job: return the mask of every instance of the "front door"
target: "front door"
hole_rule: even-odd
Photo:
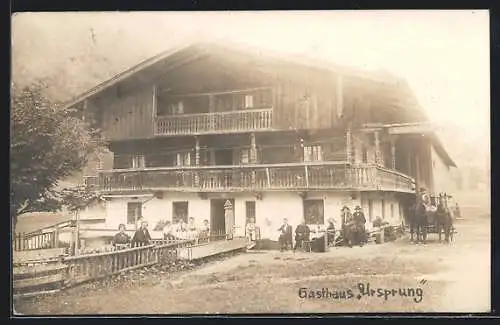
[[[232,230],[235,223],[234,208],[234,199],[211,199],[211,232],[215,235],[220,235],[230,233]]]

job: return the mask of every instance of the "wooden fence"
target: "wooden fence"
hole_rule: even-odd
[[[171,260],[176,260],[178,255],[178,250],[191,245],[191,241],[187,240],[168,244],[140,246],[131,248],[119,249],[111,252],[65,257],[63,261],[68,267],[66,277],[65,286],[69,286],[79,284],[86,281],[95,280],[123,272],[160,263]]]
[[[13,236],[13,247],[14,251],[18,251],[33,250],[42,249],[57,248],[59,242],[58,238],[58,234],[56,230],[44,233],[18,233]]]
[[[233,240],[223,240],[227,239],[233,239],[231,235],[214,233],[213,236],[207,236],[204,241],[189,239],[181,240],[168,238],[155,240],[147,245],[136,244],[124,246],[117,246],[113,251],[73,256],[66,256],[64,249],[46,249],[23,251],[15,251],[14,256],[14,295],[30,295],[57,290],[85,282],[103,278],[127,271],[156,264],[161,264],[172,260],[185,259],[189,260],[196,259],[245,248],[247,240],[240,238]]]

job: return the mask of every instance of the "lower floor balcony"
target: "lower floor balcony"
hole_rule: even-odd
[[[319,162],[317,163],[299,163],[239,166],[203,166],[176,168],[167,167],[161,168],[127,169],[118,169],[99,172],[97,188],[103,193],[145,191],[217,192],[254,191],[281,190],[331,190],[390,191],[412,193],[416,192],[413,178],[405,174],[376,165],[353,165],[342,162]]]

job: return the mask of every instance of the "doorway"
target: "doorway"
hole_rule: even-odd
[[[320,199],[321,200],[303,200],[303,209],[305,224],[309,225],[325,224],[324,215],[324,201]]]
[[[235,222],[234,213],[234,199],[213,199],[210,201],[211,205],[211,216],[210,225],[211,233],[215,235],[220,234],[227,234],[233,227]]]

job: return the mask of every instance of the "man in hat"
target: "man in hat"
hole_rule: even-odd
[[[347,206],[343,206],[342,211],[341,209],[342,230],[344,240],[344,244],[350,246],[348,247],[352,247],[353,237],[352,239],[353,233],[352,229],[353,231],[354,222],[353,217],[351,213],[349,208]]]
[[[279,241],[280,245],[280,251],[287,250],[288,250],[288,245],[290,244],[291,246],[292,242],[292,229],[291,225],[288,224],[288,220],[285,218],[281,227],[277,230],[280,231]]]
[[[427,208],[430,204],[430,197],[425,188],[421,188],[420,191],[420,197],[421,203],[423,203],[426,207]]]
[[[366,219],[362,210],[360,206],[358,204],[355,208],[355,211],[353,215],[355,226],[356,227],[355,234],[355,242],[361,246],[366,242],[366,228],[365,230]]]

